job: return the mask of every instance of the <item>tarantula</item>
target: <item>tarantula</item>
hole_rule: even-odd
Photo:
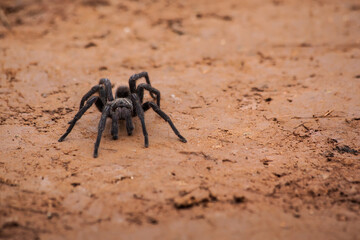
[[[105,128],[106,120],[109,116],[112,120],[111,134],[114,140],[118,139],[118,126],[119,120],[125,120],[127,133],[130,137],[134,128],[132,117],[138,116],[141,122],[144,137],[145,147],[149,146],[148,136],[144,119],[144,112],[151,108],[166,121],[167,121],[174,132],[182,142],[186,143],[188,141],[179,133],[169,116],[160,109],[160,91],[151,86],[150,80],[147,71],[132,75],[129,79],[129,87],[125,86],[119,86],[116,91],[114,99],[110,80],[105,78],[100,79],[99,84],[94,86],[82,97],[79,110],[72,120],[68,122],[70,125],[64,134],[60,137],[59,142],[62,142],[71,131],[76,123],[82,116],[94,103],[98,110],[102,113],[98,127],[98,133],[95,145],[93,156],[95,159],[98,155],[98,150],[102,134]],[[157,102],[148,101],[143,104],[144,90],[148,91],[153,99]],[[146,83],[141,83],[136,88],[136,81],[144,76]],[[91,96],[97,92],[99,96]]]

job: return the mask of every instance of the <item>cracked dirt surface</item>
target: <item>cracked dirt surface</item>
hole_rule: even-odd
[[[13,239],[240,239],[360,239],[360,221],[360,4],[356,1],[310,1],[255,0],[239,1],[123,1],[97,0],[69,1],[3,0],[0,4],[0,238]],[[148,71],[153,86],[162,92],[162,109],[170,115],[178,129],[189,141],[185,144],[181,143],[162,119],[149,111],[145,116],[151,146],[145,150],[139,121],[135,119],[135,130],[132,137],[127,137],[124,124],[120,124],[120,138],[114,142],[111,137],[109,120],[104,132],[97,159],[91,158],[100,114],[94,107],[84,115],[64,142],[57,141],[78,109],[81,97],[102,77],[108,77],[116,87],[127,83],[129,76],[140,71]]]

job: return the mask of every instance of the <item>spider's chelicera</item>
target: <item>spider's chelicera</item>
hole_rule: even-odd
[[[134,128],[132,117],[138,116],[141,122],[143,134],[146,148],[149,144],[148,137],[144,119],[144,112],[151,108],[166,121],[167,121],[174,132],[182,142],[186,143],[188,141],[179,133],[169,116],[160,109],[160,91],[152,87],[147,72],[140,72],[142,73],[132,75],[129,80],[129,87],[125,86],[121,86],[117,88],[114,99],[110,80],[105,78],[100,79],[99,84],[92,87],[82,98],[80,104],[80,109],[74,117],[69,123],[70,125],[65,133],[60,137],[59,142],[62,142],[71,131],[76,123],[82,116],[94,103],[98,109],[102,113],[98,128],[98,132],[93,155],[96,159],[98,155],[98,150],[102,134],[105,128],[105,124],[108,117],[112,119],[111,133],[114,140],[118,139],[118,126],[119,120],[125,120],[128,135],[131,135]],[[151,96],[157,102],[148,101],[143,104],[144,90],[149,91]],[[144,76],[146,83],[141,83],[136,88],[136,81]],[[92,96],[97,92],[99,96]]]

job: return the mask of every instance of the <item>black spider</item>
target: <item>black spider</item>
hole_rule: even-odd
[[[112,124],[111,133],[114,140],[118,139],[118,124],[119,120],[125,120],[128,135],[131,135],[134,128],[132,120],[132,117],[138,116],[141,122],[143,133],[145,140],[145,147],[148,147],[149,143],[144,118],[144,112],[151,108],[166,121],[167,121],[174,132],[182,142],[186,143],[187,141],[178,131],[168,115],[163,112],[160,108],[160,91],[152,87],[147,72],[140,72],[142,73],[132,75],[129,80],[129,87],[125,86],[118,87],[116,91],[115,100],[113,96],[110,80],[104,78],[100,79],[99,84],[94,86],[82,97],[79,110],[73,119],[69,123],[70,125],[64,135],[62,135],[58,141],[62,142],[71,131],[76,123],[82,116],[94,103],[98,109],[102,113],[98,128],[98,135],[95,144],[94,152],[93,156],[96,158],[98,155],[98,150],[102,134],[104,130],[107,117],[112,118]],[[143,103],[144,89],[150,92],[151,97],[155,100],[156,98],[156,103],[149,101]],[[141,83],[136,88],[136,81],[144,76],[146,83]],[[100,96],[91,96],[96,93]]]

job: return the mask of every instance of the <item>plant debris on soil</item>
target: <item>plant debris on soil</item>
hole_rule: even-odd
[[[360,222],[360,72],[360,25],[359,4],[357,0],[339,1],[251,0],[145,1],[125,0],[120,3],[114,0],[1,0],[0,8],[0,239],[120,239],[204,239],[358,239]],[[130,75],[147,70],[153,86],[161,91],[161,107],[171,118],[188,143],[179,142],[167,123],[150,110],[146,112],[145,119],[149,136],[149,148],[144,148],[141,125],[138,119],[134,119],[135,129],[132,136],[127,136],[124,123],[119,123],[119,140],[112,140],[109,120],[100,145],[101,157],[92,159],[93,145],[96,138],[99,118],[98,110],[94,106],[84,115],[64,142],[57,142],[78,110],[81,97],[102,78],[109,78],[114,86],[127,85]],[[147,92],[144,101],[151,100]]]

